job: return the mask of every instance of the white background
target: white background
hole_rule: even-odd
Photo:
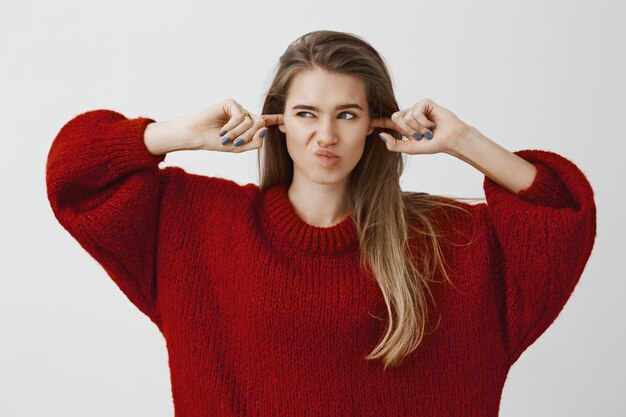
[[[310,30],[331,29],[359,34],[379,50],[389,64],[400,106],[405,109],[424,96],[431,98],[509,150],[542,149],[554,151],[577,163],[594,187],[598,212],[598,232],[594,250],[577,288],[555,323],[512,367],[502,397],[500,416],[626,416],[626,333],[624,228],[626,170],[624,166],[626,4],[619,1],[385,1],[227,2],[97,1],[3,1],[0,5],[1,222],[0,305],[0,416],[173,416],[166,344],[156,327],[129,302],[103,270],[55,220],[46,197],[45,162],[51,142],[62,125],[78,113],[97,108],[115,109],[128,117],[147,116],[160,121],[191,113],[231,96],[258,115],[276,60],[291,41]],[[402,181],[403,189],[461,196],[483,196],[483,175],[470,165],[447,155],[411,156]],[[241,183],[256,182],[256,151],[239,154],[181,151],[168,154],[164,164],[184,167],[187,171],[231,178]]]

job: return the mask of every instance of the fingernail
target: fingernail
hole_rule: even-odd
[[[422,135],[419,133],[417,132],[413,134],[413,136],[416,140],[420,140],[422,139]]]
[[[384,142],[388,142],[387,141],[384,136],[379,134],[380,140],[381,138]]]
[[[263,138],[264,138],[267,133],[267,129],[265,129],[260,133],[260,137]]]
[[[225,134],[226,134],[226,132],[228,131],[224,130],[220,132],[219,135],[222,136]]]
[[[432,139],[433,135],[428,130],[427,132],[426,130],[425,135],[429,140]]]
[[[232,139],[228,137],[224,139],[221,143],[223,145],[227,144],[227,143]]]
[[[242,138],[239,138],[238,140],[234,142],[234,145],[237,146],[241,145],[244,141]]]

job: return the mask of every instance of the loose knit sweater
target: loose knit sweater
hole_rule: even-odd
[[[379,285],[359,267],[360,250],[356,226],[351,215],[332,227],[317,227],[302,221],[288,197],[286,184],[277,184],[262,191],[257,185],[189,173],[179,167],[159,167],[165,156],[150,154],[143,141],[144,128],[155,120],[143,117],[130,119],[113,110],[95,110],[78,115],[64,125],[52,143],[46,165],[47,193],[54,215],[61,224],[102,267],[129,300],[158,327],[167,345],[174,410],[177,417],[236,416],[448,416],[497,417],[503,388],[510,366],[555,320],[575,288],[590,255],[596,235],[596,213],[593,192],[586,177],[573,162],[553,152],[525,149],[514,153],[537,166],[537,175],[530,186],[516,195],[484,176],[485,202],[470,204],[458,201],[472,216],[448,208],[437,218],[452,237],[443,249],[452,285],[439,274],[431,288],[436,304],[429,316],[437,324],[400,366],[384,369],[380,360],[364,360],[381,339],[385,331],[386,307]]]

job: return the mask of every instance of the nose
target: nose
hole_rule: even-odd
[[[337,134],[335,122],[337,122],[333,118],[329,117],[321,118],[318,124],[317,133],[317,140],[320,146],[327,146],[337,142]]]

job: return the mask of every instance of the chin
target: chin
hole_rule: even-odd
[[[322,173],[318,175],[310,176],[309,175],[309,179],[313,182],[318,183],[316,184],[330,185],[342,183],[347,179],[347,175],[336,173],[334,174]]]

